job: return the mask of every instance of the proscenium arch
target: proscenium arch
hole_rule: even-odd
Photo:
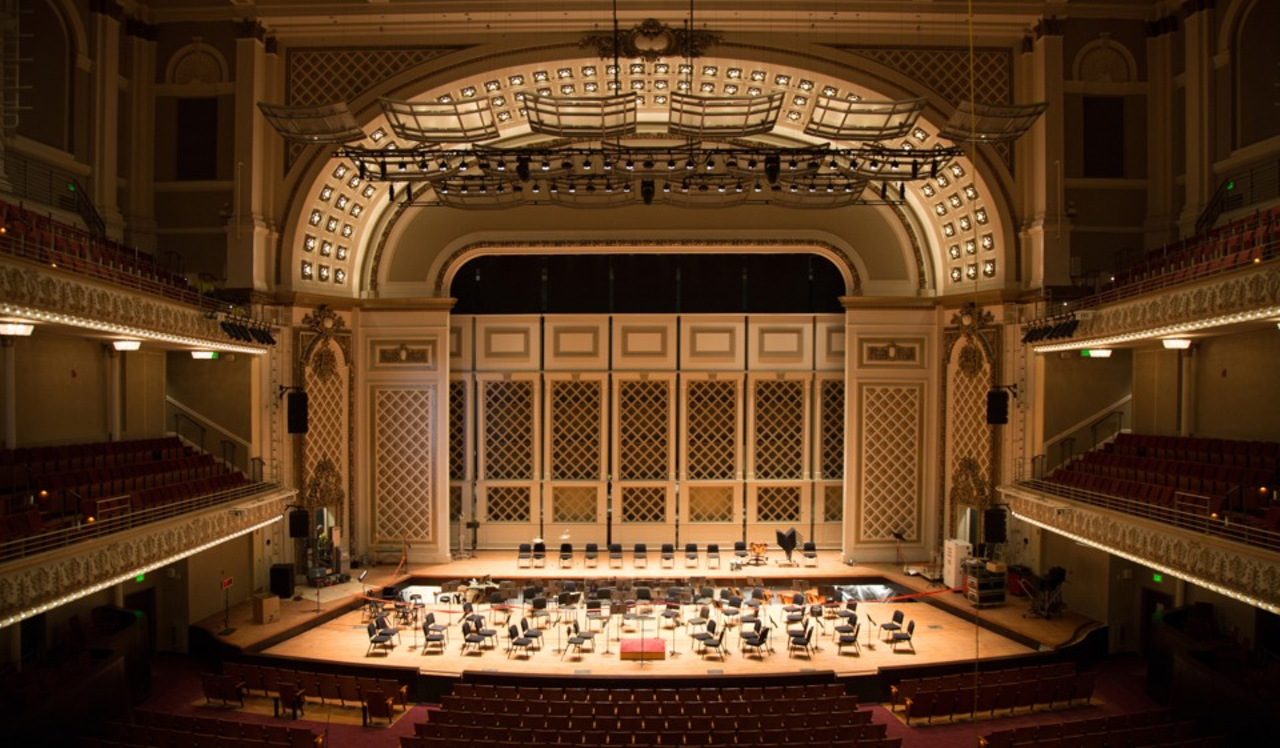
[[[862,291],[876,295],[940,295],[1001,287],[1015,276],[1016,241],[999,176],[989,180],[964,157],[933,179],[909,184],[903,207],[856,207],[825,211],[785,210],[791,218],[777,221],[793,234],[807,217],[819,214],[878,215],[883,223],[897,225],[898,241],[871,243],[865,257],[896,255],[909,274],[887,289],[877,289],[874,269],[859,276]],[[503,211],[403,208],[403,201],[392,203],[386,184],[361,182],[350,164],[317,156],[299,183],[281,240],[281,280],[311,294],[381,296],[380,253],[404,251],[389,235],[407,212],[434,213],[477,226],[467,244],[490,241],[483,233]],[[516,68],[502,67],[441,83],[408,97],[402,84],[383,87],[400,98],[431,100],[447,95],[452,97],[475,96],[490,83],[509,98],[516,92],[498,76],[517,76]],[[809,100],[825,87],[870,98],[887,98],[861,84],[770,62],[766,77],[784,76],[809,83]],[[524,63],[519,69],[530,78],[535,70],[580,69],[588,65],[603,69],[605,63],[592,57]],[[384,147],[390,130],[380,112],[361,110],[366,134],[381,132],[381,137],[367,139],[363,145]],[[701,222],[726,225],[737,208],[684,210],[690,226]],[[938,111],[930,110],[922,120],[913,147],[931,148],[936,140]],[[707,57],[699,59],[699,66],[722,69],[732,66],[749,71],[768,66],[764,63]],[[784,110],[784,118],[797,113],[785,134],[801,143],[804,117],[794,110]],[[570,223],[570,215],[617,211],[539,207],[512,210],[555,211]],[[505,139],[527,132],[527,126],[509,126]],[[647,215],[658,206],[636,206],[626,210]],[[857,228],[832,234],[857,241]],[[429,80],[432,71],[413,71],[415,80]],[[504,55],[484,58],[496,64]],[[776,50],[776,56],[783,60],[788,53]],[[528,53],[511,52],[514,60]],[[333,202],[342,197],[341,209]],[[781,217],[784,209],[772,208]]]
[[[830,245],[789,243],[769,244],[758,243],[738,245],[714,244],[700,245],[694,242],[674,240],[668,242],[637,244],[627,242],[578,244],[543,242],[473,243],[452,252],[441,265],[435,284],[436,296],[447,296],[458,272],[470,261],[478,257],[501,255],[571,255],[676,254],[810,254],[831,262],[845,282],[845,296],[856,295],[859,287],[858,274],[850,259],[838,248]]]

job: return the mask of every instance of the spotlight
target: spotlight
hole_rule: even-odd
[[[641,181],[640,192],[643,203],[647,205],[651,204],[655,195],[655,184],[653,180],[646,180]]]

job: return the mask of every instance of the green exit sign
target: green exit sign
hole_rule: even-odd
[[[1154,583],[1162,583],[1163,579],[1162,574],[1154,573],[1152,577]]]

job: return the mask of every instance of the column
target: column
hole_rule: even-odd
[[[127,43],[131,46],[131,67],[128,73],[130,84],[128,117],[131,124],[128,132],[130,158],[127,170],[127,188],[123,209],[128,219],[128,236],[124,238],[131,244],[154,254],[156,247],[156,225],[154,201],[155,147],[152,135],[155,121],[156,46],[157,27],[132,20],[126,26]]]
[[[273,151],[268,144],[279,140],[268,128],[257,106],[258,101],[273,100],[269,93],[271,61],[266,48],[264,28],[252,21],[236,23],[236,60],[233,173],[233,212],[228,228],[226,282],[228,287],[266,290],[268,285],[273,233],[264,212],[269,202],[271,177],[279,162],[271,158]]]
[[[1196,423],[1195,402],[1196,375],[1195,360],[1195,349],[1194,344],[1192,348],[1179,352],[1179,385],[1180,395],[1178,433],[1182,436],[1191,436],[1195,431]]]
[[[108,358],[107,370],[108,374],[107,393],[107,418],[108,436],[111,441],[121,440],[122,434],[122,424],[121,389],[123,358],[120,352],[115,350],[110,343],[105,343],[104,351]]]
[[[94,44],[90,117],[93,140],[91,165],[93,169],[90,196],[95,207],[105,223],[108,235],[121,238],[124,220],[119,210],[117,194],[119,175],[120,23],[124,9],[113,0],[93,0],[91,4]]]
[[[1177,27],[1176,18],[1169,16],[1149,24],[1146,47],[1148,87],[1147,104],[1147,199],[1144,247],[1148,249],[1162,246],[1177,237],[1172,230],[1178,218],[1174,192],[1175,177],[1172,156],[1175,145],[1173,136],[1174,98],[1175,89],[1173,63],[1174,32]]]
[[[1185,198],[1178,221],[1181,235],[1185,237],[1194,234],[1196,222],[1211,198],[1215,187],[1215,175],[1213,169],[1213,134],[1214,110],[1213,83],[1215,72],[1212,58],[1213,48],[1213,0],[1188,0],[1181,5],[1183,14],[1185,118]]]
[[[16,418],[16,359],[15,340],[10,337],[0,337],[0,365],[3,369],[3,401],[4,409],[3,438],[3,448],[10,449],[17,447]]]
[[[1063,20],[1049,17],[1036,25],[1034,39],[1024,62],[1024,71],[1029,80],[1025,88],[1027,102],[1046,101],[1049,107],[1022,139],[1017,151],[1020,181],[1025,179],[1025,213],[1030,219],[1024,235],[1029,267],[1027,281],[1031,287],[1070,284],[1070,259],[1071,233],[1062,202],[1065,161],[1064,104]]]

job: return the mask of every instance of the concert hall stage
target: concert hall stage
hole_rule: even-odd
[[[977,611],[959,594],[890,565],[845,565],[836,552],[820,552],[817,567],[782,566],[779,552],[762,565],[730,569],[726,558],[720,569],[686,568],[679,553],[674,568],[660,568],[656,554],[646,568],[633,568],[629,552],[622,569],[610,568],[606,558],[597,568],[583,568],[580,554],[572,568],[560,568],[553,552],[543,568],[517,568],[514,551],[485,552],[447,564],[395,569],[387,565],[372,568],[363,583],[353,582],[320,589],[301,588],[293,599],[281,601],[279,620],[256,624],[247,603],[231,609],[232,633],[222,637],[223,615],[199,623],[223,647],[283,660],[307,660],[350,666],[414,669],[423,675],[458,677],[464,670],[554,677],[591,676],[658,677],[791,674],[830,671],[840,676],[870,675],[880,669],[1028,655],[1075,641],[1098,624],[1070,612],[1049,621],[1024,617],[1028,605],[1024,598],[1011,598],[1004,606]],[[379,597],[387,585],[432,590],[446,582],[479,580],[487,576],[515,592],[508,605],[492,610],[487,597],[475,607],[499,633],[495,648],[462,651],[461,610],[457,602],[437,602],[424,594],[425,610],[435,612],[437,622],[449,623],[447,645],[424,650],[421,626],[401,627],[398,643],[388,652],[369,653],[365,600]],[[660,616],[667,586],[734,587],[746,595],[757,585],[772,593],[762,618],[775,624],[772,653],[743,653],[737,624],[728,627],[724,640],[725,657],[698,654],[685,625],[673,626]],[[578,587],[650,586],[655,600],[652,617],[637,621],[614,614],[603,631],[597,621],[589,628],[584,605],[557,611],[553,593],[550,616],[538,625],[544,630],[542,648],[507,657],[507,613],[515,625],[528,611],[519,591],[534,584],[560,590],[566,580]],[[898,590],[889,600],[864,600],[858,605],[859,647],[839,647],[832,628],[840,619],[825,617],[815,635],[813,652],[789,651],[783,593],[880,582]],[[914,647],[884,642],[880,628],[900,608],[905,622],[915,620]],[[620,642],[641,637],[664,641],[664,659],[627,659]],[[594,644],[565,651],[574,621],[581,630],[597,629]],[[684,605],[681,621],[697,614],[697,605]],[[721,613],[713,607],[710,615],[721,626]]]

